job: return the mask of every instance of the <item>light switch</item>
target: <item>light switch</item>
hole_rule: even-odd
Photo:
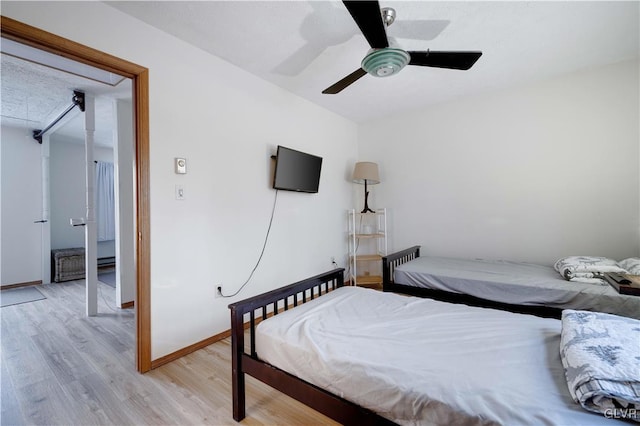
[[[176,200],[183,200],[185,199],[184,186],[182,185],[175,185],[175,196]]]
[[[175,173],[178,174],[186,174],[186,159],[184,158],[175,158]]]

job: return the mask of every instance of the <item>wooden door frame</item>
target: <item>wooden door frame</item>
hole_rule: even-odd
[[[149,116],[148,69],[127,61],[1,15],[0,32],[3,37],[123,76],[132,79],[135,135],[136,195],[136,226],[137,230],[136,249],[136,294],[135,305],[136,331],[136,370],[142,373],[151,370],[150,298],[150,248],[149,153]]]

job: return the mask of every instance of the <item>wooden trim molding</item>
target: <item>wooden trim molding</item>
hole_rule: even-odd
[[[129,301],[131,302],[122,303],[120,307],[122,309],[127,309],[132,308],[134,307],[134,303],[133,301]]]
[[[52,53],[86,64],[124,76],[128,78],[133,78],[145,69],[145,68],[101,51],[86,46],[4,16],[1,16],[1,32],[3,37]]]
[[[203,348],[231,336],[231,329],[222,332],[196,343],[152,361],[152,369],[154,369]],[[248,321],[244,323],[244,329],[249,329],[252,323]],[[255,318],[254,325],[258,324],[264,319],[260,318]],[[271,318],[274,314],[272,311],[266,314],[266,318]],[[289,303],[287,309],[295,307],[294,303]],[[278,309],[278,313],[284,312],[286,309],[283,307]]]
[[[3,37],[83,63],[127,77],[132,79],[135,134],[136,172],[136,194],[137,256],[136,308],[136,369],[140,372],[149,371],[152,367],[151,359],[150,294],[150,246],[149,153],[149,118],[148,69],[141,66],[20,22],[4,16],[0,16],[0,30]]]
[[[231,330],[229,329],[201,341],[188,346],[174,352],[152,361],[152,369],[154,369],[203,348],[231,336]]]
[[[153,369],[196,351],[231,336],[231,329],[222,332],[196,343],[152,361],[152,369]],[[278,309],[278,313],[284,312],[288,309],[295,307],[294,303],[289,303],[287,308],[282,307]],[[254,326],[263,321],[263,318],[259,317],[254,319]],[[251,328],[251,322],[249,321],[244,323],[244,330]],[[274,314],[274,312],[267,312],[265,319],[271,318]]]
[[[137,252],[137,290],[135,304],[137,322],[136,327],[137,353],[136,362],[138,371],[143,372],[149,371],[152,367],[151,360],[151,306],[150,283],[150,201],[149,194],[150,190],[149,161],[149,84],[148,69],[142,69],[134,79],[134,105],[136,136],[136,169],[137,173],[136,200]]]
[[[152,361],[152,369],[154,369],[184,356],[222,340],[231,336],[231,328],[222,332],[191,345]],[[251,326],[251,322],[244,322],[244,329],[249,329]],[[262,320],[262,318],[256,318],[255,325],[259,324]],[[273,312],[269,312],[266,317],[269,318],[273,316]],[[285,308],[279,308],[278,312],[284,312]],[[294,304],[289,304],[289,308],[293,308]]]
[[[38,281],[33,281],[27,282],[4,285],[0,287],[0,290],[8,290],[10,289],[24,287],[36,285],[40,285],[42,284],[42,280],[36,280]]]

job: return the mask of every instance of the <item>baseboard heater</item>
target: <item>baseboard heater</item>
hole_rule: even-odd
[[[97,260],[97,264],[98,268],[103,267],[111,266],[115,266],[116,265],[116,261],[115,256],[110,256],[112,257],[106,257],[98,258]]]

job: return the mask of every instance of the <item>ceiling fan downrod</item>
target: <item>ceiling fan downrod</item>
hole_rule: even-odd
[[[385,27],[389,27],[395,20],[396,16],[396,12],[394,8],[386,7],[381,9],[381,13],[383,22],[385,25]]]

